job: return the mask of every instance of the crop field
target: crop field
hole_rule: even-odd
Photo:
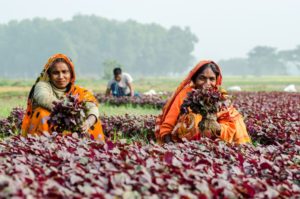
[[[18,135],[26,103],[26,96],[30,87],[31,81],[17,82],[6,80],[0,80],[0,135],[2,140],[0,144],[0,198],[83,198],[232,198],[300,198],[300,92],[287,93],[282,91],[288,84],[294,84],[297,90],[300,91],[300,78],[292,77],[288,78],[268,77],[229,77],[224,80],[224,88],[237,85],[242,88],[243,92],[230,92],[234,100],[234,105],[244,117],[245,123],[252,140],[252,144],[243,145],[229,144],[217,139],[202,138],[197,141],[157,145],[154,135],[155,120],[167,100],[180,81],[180,78],[139,79],[136,83],[136,90],[142,93],[151,89],[162,93],[150,96],[143,95],[139,98],[113,98],[104,96],[105,82],[101,80],[94,81],[88,80],[77,81],[79,84],[93,90],[100,104],[101,119],[107,142],[102,143],[73,135],[69,136],[51,135],[24,138]]]

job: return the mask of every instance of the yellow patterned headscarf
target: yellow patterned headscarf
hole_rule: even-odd
[[[45,65],[43,70],[40,75],[37,79],[35,83],[32,87],[27,101],[27,106],[26,113],[23,119],[22,126],[22,132],[24,128],[25,129],[28,129],[28,126],[30,122],[30,117],[33,113],[33,99],[34,89],[36,84],[41,81],[50,82],[50,77],[49,79],[48,71],[53,64],[54,61],[61,58],[69,65],[72,74],[70,84],[71,84],[66,93],[67,96],[67,94],[78,95],[80,101],[91,102],[92,102],[98,105],[98,103],[96,99],[92,93],[85,89],[75,85],[75,80],[76,78],[75,73],[74,66],[72,62],[66,55],[62,54],[56,54],[50,57]]]
[[[66,55],[62,54],[56,54],[50,57],[45,65],[43,70],[38,78],[37,77],[36,83],[40,81],[50,82],[48,81],[50,81],[48,73],[48,71],[53,64],[54,61],[61,58],[62,59],[69,65],[71,72],[72,76],[71,80],[71,84],[74,84],[75,82],[76,77],[75,74],[74,66],[71,60]]]

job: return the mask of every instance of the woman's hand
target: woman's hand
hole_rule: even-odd
[[[216,138],[220,136],[221,129],[221,125],[217,122],[216,117],[212,117],[208,118],[204,118],[199,124],[200,130],[205,137],[212,138]]]
[[[90,125],[88,121],[87,120],[82,124],[81,129],[82,133],[87,133],[90,127]]]
[[[221,129],[221,125],[215,120],[211,121],[210,122],[210,123],[208,127],[208,131],[209,129],[215,138],[220,136]]]
[[[97,120],[96,116],[92,115],[89,115],[85,122],[82,124],[81,129],[82,133],[87,133],[90,128],[94,125]]]

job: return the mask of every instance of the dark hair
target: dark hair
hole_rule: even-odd
[[[121,68],[117,67],[119,68],[114,68],[113,72],[114,74],[114,76],[120,75],[122,72]]]
[[[192,77],[193,78],[191,78],[194,83],[196,82],[196,78],[197,78],[199,74],[203,73],[203,71],[210,67],[212,71],[213,71],[216,76],[217,79],[220,74],[220,72],[215,64],[211,63],[207,63],[209,64],[206,64],[199,69]]]

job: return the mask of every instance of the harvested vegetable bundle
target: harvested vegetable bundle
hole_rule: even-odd
[[[69,95],[62,101],[58,102],[54,102],[54,107],[49,119],[48,122],[51,127],[52,132],[56,132],[62,134],[72,133],[76,133],[81,134],[81,127],[83,124],[86,118],[84,103],[79,101],[79,97],[76,95]]]
[[[227,96],[225,91],[217,88],[218,87],[213,87],[209,88],[205,88],[195,89],[188,93],[188,97],[184,101],[181,107],[181,114],[186,114],[190,112],[201,115],[203,119],[199,122],[198,126],[202,134],[207,137],[210,137],[210,133],[207,132],[208,129],[215,137],[218,132],[220,127],[217,122],[217,112],[226,107],[228,102],[227,100]]]

